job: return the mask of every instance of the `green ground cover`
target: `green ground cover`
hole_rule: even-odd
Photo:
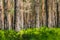
[[[60,40],[60,28],[45,28],[41,27],[43,28],[35,28],[31,29],[21,30],[18,32],[11,30],[0,30],[0,40]]]

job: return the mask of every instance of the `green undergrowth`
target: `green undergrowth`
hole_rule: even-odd
[[[35,28],[23,30],[21,30],[18,32],[17,32],[13,30],[0,30],[0,40],[60,40],[60,28],[47,28],[44,27],[40,28]]]

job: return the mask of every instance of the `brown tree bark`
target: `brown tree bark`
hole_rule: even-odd
[[[40,8],[40,0],[35,0],[35,7],[36,19],[36,27],[39,27],[40,23],[39,25],[39,20]]]
[[[9,27],[8,25],[10,31],[11,28],[12,30],[13,21],[12,23],[13,19],[12,18],[14,14],[14,0],[8,0],[8,16],[7,14],[8,22]]]
[[[16,16],[15,20],[16,18],[15,30],[18,31],[22,29],[23,29],[23,0],[16,0]]]
[[[57,0],[57,7],[58,13],[57,11],[58,16],[57,14],[58,18],[57,16],[58,20],[57,23],[58,21],[57,25],[58,23],[58,27],[60,27],[60,0]]]
[[[8,11],[8,0],[4,0],[4,29],[8,29],[8,23],[7,19]]]
[[[57,13],[56,8],[57,8],[56,4],[56,0],[48,0],[48,16],[49,14],[48,21],[48,26],[50,27],[54,27],[58,24],[56,24],[57,22]]]
[[[2,29],[3,31],[4,29],[4,7],[3,3],[4,5],[4,0],[2,0],[2,12],[1,16],[2,26],[1,25]]]
[[[0,30],[2,26],[2,22],[1,21],[3,20],[1,20],[2,8],[2,0],[0,0]]]
[[[46,10],[45,5],[45,0],[42,0],[42,26],[46,26],[46,20],[47,22],[46,17],[46,12],[45,8]]]

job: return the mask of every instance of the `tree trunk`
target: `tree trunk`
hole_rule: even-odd
[[[16,23],[15,30],[18,31],[21,29],[23,29],[23,1],[21,0],[16,0]]]
[[[48,12],[49,12],[48,15],[49,15],[48,20],[48,26],[51,27],[55,27],[57,24],[56,25],[57,21],[57,15],[56,8],[57,8],[56,4],[56,0],[52,0],[48,1],[48,9],[49,7]]]
[[[8,7],[7,3],[8,5],[8,0],[4,0],[4,28],[7,29],[8,29],[8,23],[7,19],[8,11]]]
[[[42,26],[46,26],[46,20],[47,22],[46,17],[46,9],[45,11],[46,7],[45,9],[46,4],[45,6],[45,0],[42,0]]]
[[[60,27],[60,0],[57,0],[57,6],[58,14],[57,12],[58,16],[57,14],[58,18],[57,16],[58,20],[58,27]]]
[[[35,7],[36,19],[36,27],[39,27],[39,20],[40,8],[40,0],[35,0]]]
[[[12,19],[14,12],[14,0],[8,0],[8,16],[7,14],[8,18],[9,30],[12,29],[12,24],[13,26],[12,22],[13,24],[12,20],[14,19]]]
[[[35,25],[32,23],[34,23],[32,19],[33,19],[33,13],[31,12],[33,12],[32,8],[33,6],[33,2],[32,4],[33,0],[25,0],[24,3],[24,17],[25,15],[24,20],[24,26],[25,24],[24,28],[33,28],[31,27]]]
[[[4,7],[3,3],[4,5],[4,0],[2,0],[2,12],[1,16],[2,26],[1,26],[4,31]]]
[[[2,0],[0,0],[0,30],[2,26],[2,21],[1,23],[2,19],[1,21],[2,9]]]

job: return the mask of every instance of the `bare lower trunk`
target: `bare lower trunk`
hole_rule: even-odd
[[[45,5],[45,0],[42,0],[42,26],[46,26],[46,11],[45,8],[46,10]]]
[[[10,2],[12,1],[9,0],[8,3],[8,15],[7,16],[8,20],[7,18],[9,30],[11,29],[11,18],[10,16],[11,12],[10,14],[11,10],[11,6],[12,7]]]
[[[32,21],[33,17],[32,13],[33,15],[32,10],[33,12],[32,8],[33,4],[32,3],[33,0],[28,0],[24,1],[24,26],[25,24],[24,28],[32,28],[33,24],[32,25],[33,21],[33,19]]]
[[[4,5],[4,0],[2,0],[2,13],[1,17],[2,23],[2,28],[4,31],[4,7],[3,3]]]
[[[8,16],[7,14],[8,19],[6,20],[8,20],[8,24],[9,30],[12,29],[13,22],[12,21],[13,19],[12,18],[14,14],[14,0],[8,0]]]
[[[21,29],[23,29],[23,1],[21,0],[17,0],[16,3],[16,23],[15,30],[18,31]]]
[[[2,26],[2,22],[1,21],[3,20],[1,20],[2,8],[2,0],[0,0],[0,30]]]
[[[58,18],[58,22],[57,20],[58,24],[58,27],[60,27],[60,0],[57,0],[57,6],[58,14],[57,12],[58,16],[57,14]]]
[[[49,16],[48,21],[48,25],[49,27],[53,27],[56,26],[57,20],[57,18],[56,7],[57,9],[56,4],[56,0],[47,1],[49,2],[48,5],[48,9],[49,7],[48,11],[49,13],[48,14]]]
[[[8,12],[7,9],[8,11],[8,7],[7,3],[8,5],[8,0],[4,0],[4,29],[8,29],[8,25],[7,16]]]
[[[40,0],[35,0],[35,6],[36,18],[36,27],[39,27],[39,19],[40,7]]]

